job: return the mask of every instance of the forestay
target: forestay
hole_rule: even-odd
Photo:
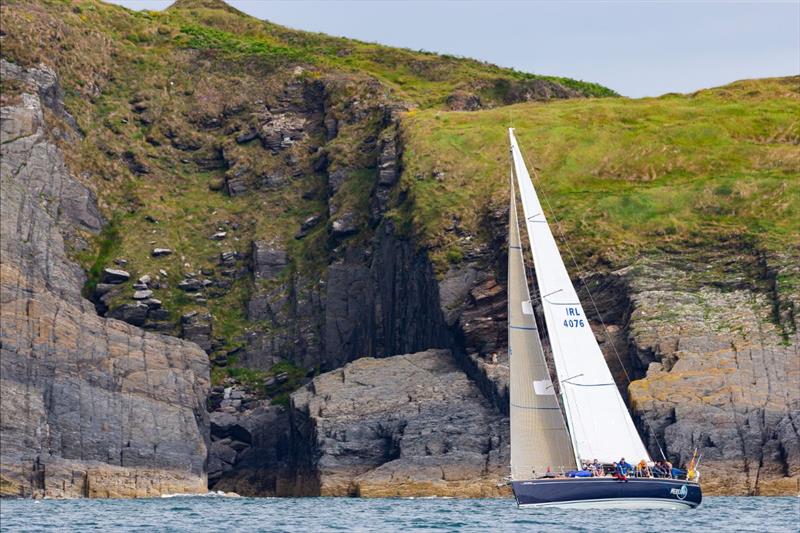
[[[519,185],[521,201],[534,262],[537,283],[572,440],[578,459],[582,461],[596,459],[608,463],[624,457],[629,463],[635,464],[642,459],[650,460],[598,345],[564,264],[532,183],[511,127],[509,133],[514,171]]]
[[[549,375],[531,305],[520,239],[513,179],[512,174],[509,220],[508,281],[508,331],[510,378],[511,475],[512,480],[526,480],[545,474],[549,469],[554,472],[567,471],[575,468],[576,462],[566,425]]]

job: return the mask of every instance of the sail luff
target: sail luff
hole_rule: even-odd
[[[551,470],[555,472],[573,469],[576,465],[573,449],[564,419],[550,379],[531,305],[520,238],[513,173],[512,172],[510,196],[508,248],[508,337],[510,376],[511,474],[513,480],[530,479]]]
[[[536,280],[559,381],[574,448],[579,460],[598,460],[608,462],[624,457],[630,462],[650,459],[619,392],[592,331],[562,259],[524,162],[512,129],[509,129],[512,157],[536,272]]]

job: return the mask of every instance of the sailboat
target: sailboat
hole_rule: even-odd
[[[652,477],[652,460],[636,428],[598,345],[563,261],[520,151],[513,128],[509,128],[511,160],[508,261],[508,341],[510,372],[511,484],[518,506],[525,507],[641,508],[694,508],[700,504],[702,497],[697,475],[692,473],[692,479],[677,479],[665,471],[662,477]],[[528,285],[517,210],[517,186],[534,265],[538,299],[532,302]],[[558,382],[558,389],[552,382],[534,312],[534,303],[540,303]],[[617,472],[617,476],[603,475],[624,458],[624,464],[638,465],[642,460],[647,467],[641,476]],[[593,474],[581,468],[588,463],[600,465]]]

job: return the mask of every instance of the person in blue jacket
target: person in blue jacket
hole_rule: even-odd
[[[625,461],[624,456],[617,464],[616,471],[623,476],[627,476],[629,471],[634,467]]]

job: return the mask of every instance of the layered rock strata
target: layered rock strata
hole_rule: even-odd
[[[596,273],[575,282],[601,347],[653,458],[661,458],[661,449],[673,463],[687,465],[696,449],[701,457],[704,489],[708,494],[790,494],[797,491],[800,478],[800,358],[795,310],[800,297],[787,281],[797,276],[797,249],[768,254],[735,237],[711,247],[686,244],[681,255],[643,256],[630,266],[605,274]],[[441,306],[447,321],[461,332],[457,339],[462,343],[461,364],[498,408],[507,410],[508,392],[507,354],[503,336],[506,325],[503,260],[484,250],[472,262],[449,271],[440,284]],[[595,312],[585,287],[589,288],[602,316]]]
[[[317,377],[307,386],[292,395],[292,427],[296,458],[294,490],[301,493],[335,496],[351,495],[368,497],[433,496],[483,497],[504,494],[501,481],[507,473],[508,455],[508,421],[494,409],[471,380],[460,370],[448,350],[429,350],[424,352],[381,359],[361,358],[340,369]]]
[[[64,114],[59,84],[53,72],[45,68],[25,70],[3,61],[2,76],[18,80],[26,87],[16,102],[2,108],[2,258],[0,262],[1,342],[0,373],[0,494],[7,496],[66,497],[141,497],[173,492],[204,492],[206,488],[205,466],[208,431],[205,397],[209,381],[207,356],[196,345],[173,338],[150,334],[122,322],[98,317],[93,305],[80,296],[86,278],[81,269],[67,258],[65,241],[79,246],[83,232],[97,232],[103,223],[91,192],[71,176],[44,120],[47,113]]]

